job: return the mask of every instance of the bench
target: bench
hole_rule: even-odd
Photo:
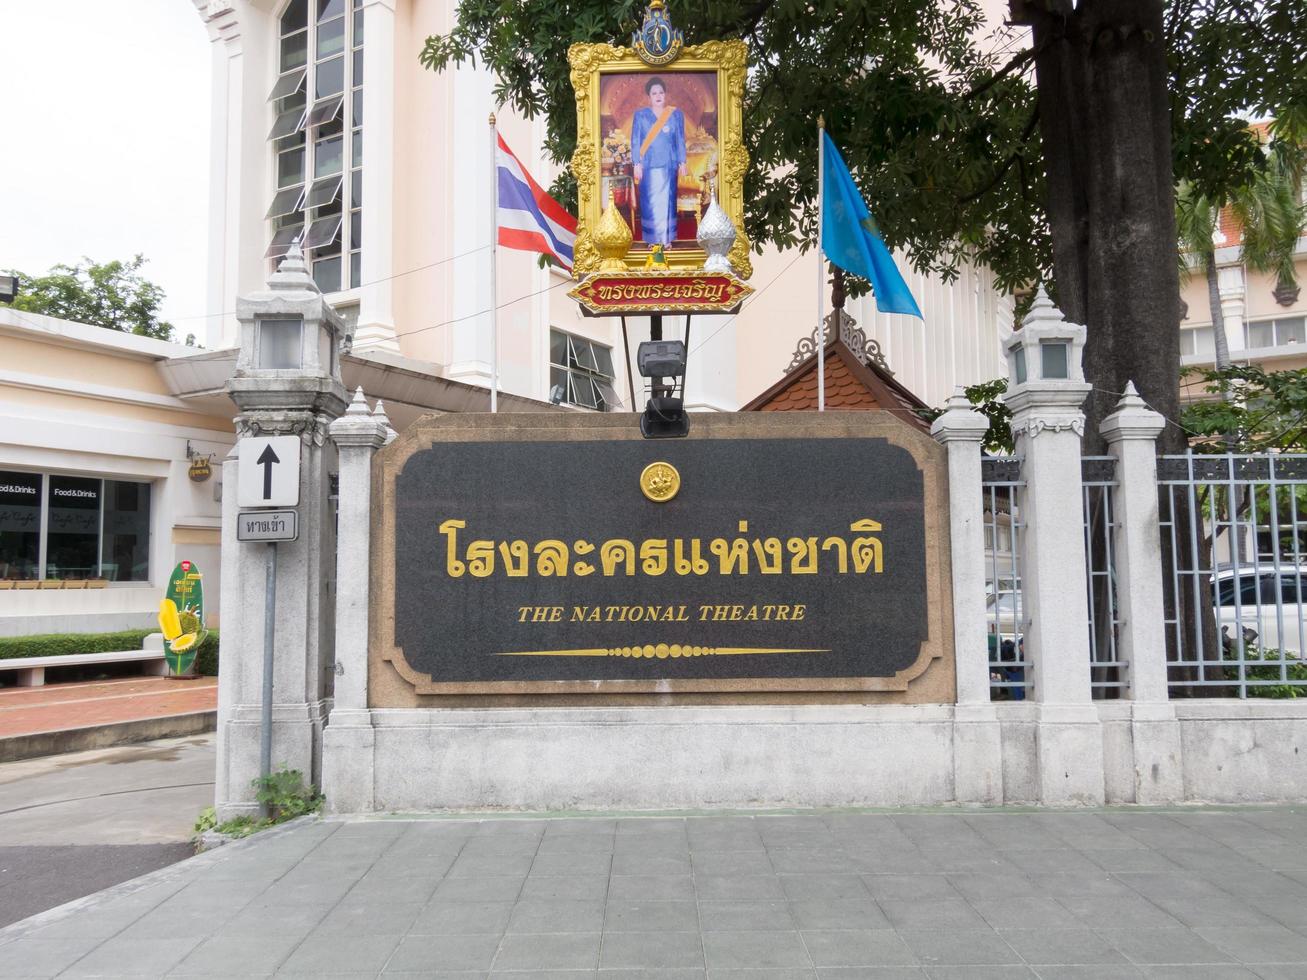
[[[136,650],[48,656],[44,657],[14,658],[0,659],[0,671],[18,671],[17,685],[23,687],[44,686],[46,668],[128,662],[143,662],[146,674],[160,676],[166,674],[166,664],[161,635],[156,634],[145,638],[145,648]]]

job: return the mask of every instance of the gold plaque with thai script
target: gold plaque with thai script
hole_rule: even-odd
[[[658,273],[636,272],[595,274],[588,277],[569,292],[589,315],[641,315],[666,312],[683,313],[728,314],[736,311],[745,297],[754,292],[752,288],[733,275],[698,271],[670,271]]]

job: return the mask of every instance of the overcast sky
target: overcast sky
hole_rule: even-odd
[[[149,261],[143,272],[166,290],[163,317],[174,322],[180,340],[193,331],[203,339],[209,162],[210,47],[205,28],[191,0],[0,0],[0,267],[41,275],[58,262],[73,263],[84,255],[101,262],[143,253]]]

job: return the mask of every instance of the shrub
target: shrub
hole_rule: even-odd
[[[97,633],[42,634],[16,637],[0,637],[0,659],[40,657],[141,649],[146,637],[157,630],[142,629]],[[196,672],[206,676],[216,676],[219,662],[219,632],[212,629],[197,649]]]

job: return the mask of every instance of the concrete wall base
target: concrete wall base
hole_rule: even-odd
[[[217,800],[219,821],[258,812],[254,788],[247,773],[257,775],[260,769],[260,744],[261,718],[259,705],[233,705],[229,716],[219,725],[219,733],[226,745],[226,752],[222,759],[228,770],[223,774],[228,780],[230,798]],[[288,769],[301,771],[308,782],[316,782],[319,774],[326,704],[273,704],[273,770]]]
[[[527,810],[726,808],[1034,803],[1053,806],[1091,806],[1106,803],[1174,804],[1188,802],[1245,803],[1307,799],[1307,705],[1294,701],[1195,701],[1161,705],[1110,701],[1084,707],[1005,702],[989,706],[781,706],[421,710],[396,709],[338,712],[324,730],[323,771],[329,811],[340,813],[506,808]]]

